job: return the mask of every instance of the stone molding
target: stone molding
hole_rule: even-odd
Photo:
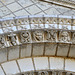
[[[52,15],[42,15],[44,16],[37,15],[39,16],[35,15],[37,16],[33,15],[35,16],[26,16],[11,18],[4,19],[0,19],[1,26],[0,29],[1,33],[0,31],[0,48],[10,47],[12,46],[19,45],[27,43],[39,43],[43,42],[41,43],[45,42],[60,43],[75,44],[75,17],[69,16],[64,16],[60,15],[62,16]]]
[[[61,71],[57,70],[58,71],[53,71],[49,70],[51,71],[39,71],[31,72],[27,72],[19,74],[14,74],[17,75],[75,75],[73,73],[65,71]],[[11,75],[11,74],[10,73],[10,75]]]
[[[52,72],[51,73],[50,75],[75,75],[75,59],[68,58],[54,57],[49,57],[45,56],[47,57],[33,57],[20,59],[9,61],[1,64],[0,67],[0,74],[3,75],[23,75],[21,74],[26,75],[37,75],[33,73],[35,72],[36,74],[38,71],[38,75],[41,75],[42,71],[43,72],[47,75],[48,75],[48,72]]]
[[[39,0],[41,1],[48,2],[46,3],[51,3],[62,6],[73,9],[75,9],[75,1],[73,0]]]

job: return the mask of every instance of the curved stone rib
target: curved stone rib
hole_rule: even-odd
[[[33,15],[35,16],[31,16],[27,17],[29,16],[18,17],[12,18],[2,19],[0,20],[1,22],[1,27],[0,31],[1,30],[0,34],[1,32],[0,39],[0,48],[11,47],[9,46],[20,45],[26,43],[36,43],[43,42],[41,43],[46,42],[60,43],[64,43],[75,44],[75,38],[74,40],[75,35],[74,30],[75,32],[75,17],[67,16],[63,16],[51,15],[47,15],[41,16]]]
[[[51,3],[62,6],[73,9],[75,9],[75,1],[73,0],[39,0],[41,1],[48,2],[46,3]]]
[[[6,75],[4,74],[9,75],[23,75],[21,74],[26,75],[37,75],[38,72],[38,75],[44,75],[42,74],[49,75],[75,75],[75,59],[70,59],[66,58],[66,59],[59,57],[32,57],[34,58],[30,57],[30,58],[16,59],[18,60],[9,61],[1,64],[2,68],[0,68],[0,74],[2,75]],[[3,72],[4,70],[5,74]]]

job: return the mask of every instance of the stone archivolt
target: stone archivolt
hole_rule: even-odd
[[[38,71],[34,72],[25,72],[27,73],[15,74],[18,75],[74,75],[74,74],[70,72],[65,72],[67,71],[63,72],[65,71]]]
[[[0,36],[0,48],[14,46],[14,45],[18,45],[26,43],[32,43],[36,42],[34,43],[41,42],[52,42],[59,43],[57,42],[61,43],[65,43],[74,44],[75,42],[74,43],[75,39],[75,33],[73,32],[63,31],[49,30],[37,30],[33,31],[29,30],[31,31],[24,31],[17,33],[12,33],[8,35],[4,36]],[[71,35],[72,33],[72,37]]]
[[[71,8],[75,9],[75,0],[39,0],[42,1],[55,4],[63,6],[70,8]]]
[[[75,31],[74,33],[75,27],[75,17],[67,16],[59,16],[49,15],[45,15],[43,16],[31,16],[19,17],[7,19],[1,19],[0,22],[1,20],[0,35],[1,33],[0,38],[0,48],[8,47],[16,45],[18,45],[26,43],[32,43],[36,42],[34,43],[41,42],[48,42],[63,43],[67,43],[74,44],[75,42]]]

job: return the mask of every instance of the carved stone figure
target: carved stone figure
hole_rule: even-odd
[[[72,36],[72,43],[74,43],[75,45],[75,31]]]
[[[2,36],[0,36],[0,48],[4,48],[5,46],[5,38]]]
[[[17,35],[12,33],[11,34],[7,36],[7,40],[9,41],[9,46],[13,46],[18,44],[17,41]]]
[[[23,32],[21,34],[21,42],[24,43],[30,42],[31,38],[30,40],[31,37],[29,32],[27,31]]]
[[[48,75],[48,72],[44,71],[43,72],[39,72],[39,75]]]
[[[36,31],[33,33],[33,37],[35,41],[42,41],[43,39],[43,33],[40,31]]]
[[[57,32],[53,30],[48,30],[47,32],[47,36],[46,40],[51,41],[56,41],[57,36]]]
[[[40,72],[39,75],[45,75],[45,72]]]
[[[61,31],[59,34],[59,41],[64,42],[69,42],[70,41],[70,37],[69,32],[65,31]]]

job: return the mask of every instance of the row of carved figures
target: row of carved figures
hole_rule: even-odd
[[[39,71],[35,72],[28,72],[20,74],[17,75],[74,75],[74,74],[70,72],[69,74],[69,72],[57,71]]]
[[[66,43],[70,43],[75,44],[75,32],[65,31],[49,30],[33,30],[35,31],[30,30],[28,31],[21,31],[17,33],[11,33],[7,35],[4,35],[0,36],[0,48],[7,47],[11,46],[18,45],[26,43],[34,43],[37,42],[35,43],[40,42],[59,42],[60,43],[61,42]]]

